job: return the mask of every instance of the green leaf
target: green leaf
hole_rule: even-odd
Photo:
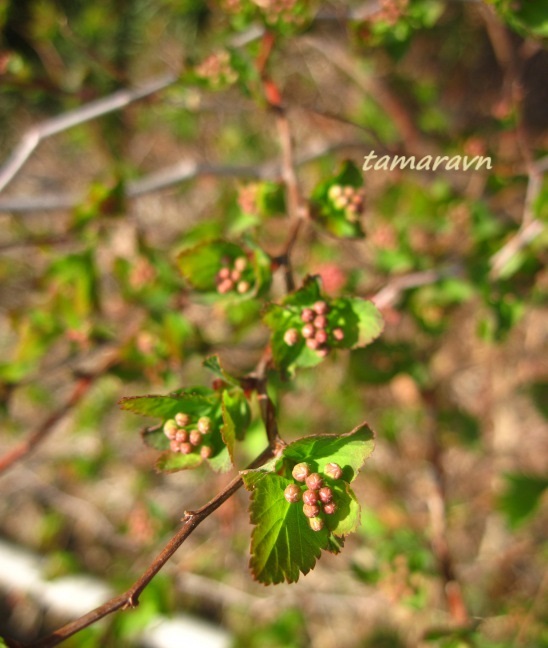
[[[312,193],[312,212],[316,221],[334,235],[341,238],[364,238],[364,233],[359,220],[359,216],[363,209],[363,198],[360,189],[363,184],[363,177],[357,166],[352,161],[345,161],[340,172],[332,178],[319,184]],[[345,191],[352,192],[358,202],[357,206],[353,207],[350,198],[343,195]]]
[[[161,418],[163,424],[145,429],[141,436],[147,445],[163,452],[157,463],[157,470],[169,472],[196,467],[204,461],[197,448],[187,455],[170,450],[170,442],[164,432],[164,424],[178,414],[187,414],[191,420],[184,428],[188,432],[196,428],[200,417],[209,417],[211,421],[211,431],[204,435],[202,443],[211,447],[214,453],[207,460],[211,468],[219,473],[229,470],[232,464],[232,447],[229,452],[224,440],[224,434],[231,441],[230,430],[225,430],[227,423],[220,404],[224,393],[207,388],[200,387],[186,390],[180,390],[167,396],[150,396],[123,398],[120,402],[121,408],[141,415]],[[241,404],[233,406],[235,414],[241,410]]]
[[[344,543],[343,537],[357,530],[360,522],[360,507],[348,482],[353,480],[366,459],[373,451],[373,434],[366,424],[362,424],[349,433],[341,435],[319,435],[298,440],[285,448],[281,456],[273,459],[259,469],[244,471],[242,475],[246,488],[252,492],[251,503],[251,523],[255,525],[252,535],[250,567],[255,578],[265,584],[297,581],[301,573],[306,574],[313,568],[323,549],[332,553],[339,553]],[[285,500],[284,491],[287,486],[296,483],[291,474],[293,466],[304,461],[308,463],[312,471],[323,472],[327,463],[338,463],[343,471],[342,479],[336,481],[324,475],[325,483],[331,487],[337,510],[331,515],[320,513],[325,525],[320,531],[313,531],[302,509],[302,502],[290,504]]]
[[[338,435],[314,435],[303,438],[292,443],[285,448],[283,454],[284,459],[290,460],[291,468],[298,463],[305,462],[309,464],[312,471],[323,473],[326,465],[330,463],[337,463],[343,470],[343,481],[352,482],[356,477],[359,470],[365,461],[372,453],[374,449],[374,434],[367,424],[363,423],[349,433]]]
[[[203,366],[211,371],[221,379],[229,384],[236,386],[240,386],[240,381],[236,378],[225,371],[221,364],[220,359],[218,355],[214,355],[205,359],[202,363]]]
[[[249,425],[251,418],[251,414],[249,406],[242,390],[238,388],[230,391],[224,390],[222,397],[222,407],[223,425],[221,429],[221,434],[231,459],[233,462],[233,452],[236,439],[242,440]]]
[[[548,478],[530,475],[516,474],[508,474],[506,477],[506,490],[500,498],[499,503],[500,508],[506,516],[511,526],[516,528],[523,524],[533,513],[538,506],[542,495],[548,487]]]
[[[249,240],[245,246],[222,240],[215,240],[201,243],[181,252],[178,258],[178,266],[185,279],[197,290],[208,294],[216,299],[246,299],[262,295],[269,288],[271,281],[271,261],[267,254]],[[236,259],[244,259],[247,264],[240,272],[240,278],[234,281],[233,287],[223,293],[217,278],[219,272],[225,269],[235,270]],[[248,285],[247,291],[239,292],[239,286]]]
[[[305,280],[302,288],[289,295],[279,304],[270,304],[266,307],[263,320],[272,331],[271,344],[274,361],[281,370],[291,373],[298,367],[303,368],[317,366],[323,359],[318,353],[307,346],[301,333],[303,328],[301,313],[304,307],[310,308],[318,301],[325,301],[329,307],[327,318],[328,344],[331,349],[350,349],[367,345],[381,333],[383,326],[382,316],[372,302],[356,298],[340,298],[331,300],[322,294],[318,277],[310,277]],[[286,331],[294,329],[299,333],[296,343],[290,345],[285,340]],[[334,329],[341,329],[344,336],[342,340],[336,340],[333,335]]]

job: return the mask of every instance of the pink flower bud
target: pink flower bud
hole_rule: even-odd
[[[188,414],[180,412],[175,415],[175,421],[179,427],[183,427],[187,426],[190,422],[190,417]]]
[[[340,466],[336,463],[331,462],[325,465],[324,471],[325,475],[326,475],[335,480],[339,480],[342,476],[342,470]]]
[[[344,332],[342,328],[335,328],[332,333],[335,340],[340,341],[344,340]]]
[[[231,273],[230,269],[226,267],[224,267],[219,270],[217,274],[217,277],[220,281],[225,280],[229,278]]]
[[[314,326],[318,329],[324,329],[327,327],[328,323],[327,317],[324,315],[317,315],[314,320],[313,322]]]
[[[180,444],[178,441],[174,440],[171,440],[169,446],[171,451],[174,452],[179,452],[180,450]]]
[[[304,503],[310,505],[316,505],[318,502],[318,495],[315,491],[309,490],[307,490],[303,492],[302,498]]]
[[[189,442],[185,442],[180,444],[179,449],[180,452],[185,455],[192,453],[193,449],[193,447]]]
[[[310,474],[310,470],[309,465],[303,462],[295,465],[292,471],[292,475],[295,480],[299,482],[304,482]]]
[[[304,308],[301,312],[301,320],[306,323],[309,323],[313,321],[315,317],[315,315],[314,311],[310,308]]]
[[[234,268],[238,271],[242,272],[247,266],[247,259],[244,257],[238,257],[234,262]]]
[[[327,487],[322,487],[318,492],[318,496],[321,501],[325,504],[332,502],[333,496],[333,494],[331,488]]]
[[[337,508],[337,506],[334,501],[329,503],[325,504],[323,509],[326,514],[330,515],[336,512]]]
[[[202,445],[200,449],[200,454],[202,458],[206,459],[210,458],[213,454],[213,449],[211,446],[207,445]]]
[[[237,291],[239,294],[243,294],[249,291],[251,286],[249,282],[245,281],[240,281],[237,285]]]
[[[203,440],[203,437],[201,433],[197,430],[192,430],[189,435],[189,441],[192,446],[197,446],[201,444]]]
[[[212,423],[210,418],[206,416],[202,417],[200,417],[197,423],[197,427],[199,432],[202,434],[206,434],[210,432],[212,428]]]
[[[305,480],[306,485],[311,491],[316,491],[322,488],[323,484],[323,479],[319,473],[311,473]]]
[[[320,348],[320,343],[314,338],[310,338],[306,340],[306,343],[307,347],[313,350],[318,350],[319,346]]]
[[[314,304],[313,309],[318,315],[325,315],[329,312],[329,308],[328,304],[324,301],[319,301]]]
[[[289,346],[294,346],[299,340],[299,334],[297,330],[298,329],[292,328],[286,331],[283,338],[285,343]]]
[[[303,511],[305,516],[309,518],[313,518],[318,516],[320,510],[319,506],[315,505],[310,505],[304,504],[303,507]]]
[[[309,524],[312,530],[317,532],[322,530],[324,526],[324,522],[321,518],[317,517],[311,517],[313,518],[309,518]]]
[[[233,270],[230,274],[230,279],[235,282],[236,282],[240,281],[241,277],[241,272],[237,270]]]
[[[165,422],[163,427],[163,431],[166,437],[171,440],[175,439],[175,435],[178,429],[178,427],[174,419],[170,419]]]
[[[315,329],[313,325],[311,323],[307,323],[302,327],[301,332],[304,338],[311,338],[313,337],[315,333]]]
[[[189,436],[187,431],[185,430],[178,430],[175,435],[175,440],[179,443],[187,442]]]
[[[225,279],[218,285],[217,290],[220,294],[225,294],[233,289],[234,285],[231,279]]]
[[[290,503],[294,503],[298,502],[301,498],[301,490],[298,485],[294,484],[290,484],[285,488],[284,492],[284,496],[286,500]]]
[[[320,329],[316,331],[315,337],[314,339],[320,344],[325,344],[328,340],[328,335],[326,330],[324,329]]]

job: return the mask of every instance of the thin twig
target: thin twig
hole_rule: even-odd
[[[189,535],[208,517],[227,500],[244,484],[241,476],[237,476],[217,495],[206,504],[195,511],[186,511],[182,520],[183,525],[168,543],[143,574],[126,592],[111,599],[101,606],[60,628],[50,635],[34,642],[26,644],[26,648],[51,648],[59,644],[73,635],[101,619],[118,610],[125,610],[137,607],[139,603],[139,598],[141,594],[154,577],[163,567],[184,542]],[[248,467],[249,469],[259,467],[272,456],[272,449],[268,446]]]
[[[49,415],[28,437],[6,453],[0,459],[0,474],[6,471],[18,461],[25,457],[35,450],[51,433],[54,429],[57,423],[61,420],[75,407],[80,403],[96,380],[104,375],[105,371],[118,359],[118,350],[112,354],[109,354],[98,369],[92,373],[87,373],[79,376],[67,401],[56,410]]]
[[[177,75],[169,74],[149,81],[140,88],[120,90],[106,97],[102,98],[33,126],[24,136],[4,165],[0,170],[0,193],[11,182],[40,143],[47,138],[127,106],[130,104],[149,96],[174,84],[177,80]]]

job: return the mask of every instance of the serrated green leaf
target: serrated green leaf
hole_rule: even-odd
[[[156,464],[157,471],[170,473],[182,470],[195,468],[201,465],[204,460],[199,454],[193,453],[185,455],[179,453],[167,452],[159,457]]]
[[[321,549],[327,545],[329,532],[325,528],[318,532],[312,530],[299,504],[289,504],[284,497],[284,490],[293,480],[277,475],[264,473],[262,478],[254,484],[250,507],[251,521],[255,526],[252,535],[250,567],[255,578],[264,584],[274,584],[286,581],[290,583],[298,581],[300,573],[307,574],[314,566],[321,554]],[[244,483],[248,488],[248,476],[243,474]]]
[[[240,386],[240,381],[236,378],[225,371],[221,364],[220,359],[218,355],[214,355],[205,359],[202,363],[203,366],[211,371],[220,378],[229,384],[236,386]]]
[[[288,445],[283,452],[284,459],[289,460],[291,469],[295,464],[302,462],[308,463],[313,471],[323,473],[327,463],[337,463],[343,471],[343,480],[349,483],[355,479],[358,472],[367,458],[371,455],[374,449],[374,432],[364,423],[348,433],[339,435],[313,435],[296,441]]]
[[[506,516],[511,526],[516,528],[523,524],[536,509],[544,492],[548,487],[548,478],[539,476],[519,474],[508,474],[506,477],[506,490],[499,500],[499,504],[500,508]]]
[[[349,187],[356,189],[363,185],[363,177],[357,166],[352,161],[345,161],[342,166],[341,171],[335,176],[319,184],[314,190],[312,194],[313,213],[316,220],[331,233],[340,238],[363,238],[364,234],[358,216],[349,212],[346,207],[339,207],[331,195],[332,187]]]
[[[251,556],[250,566],[255,577],[262,583],[296,582],[300,573],[306,574],[313,568],[323,549],[333,553],[339,553],[344,543],[342,537],[357,530],[360,523],[360,507],[348,482],[355,478],[363,463],[373,450],[373,432],[364,424],[343,435],[320,435],[301,439],[287,446],[279,457],[274,458],[258,469],[243,471],[242,475],[246,488],[252,492],[251,511],[251,523],[256,525],[252,535]],[[320,531],[313,531],[302,509],[302,501],[291,505],[285,500],[284,491],[287,486],[295,483],[291,475],[294,464],[307,461],[312,470],[322,473],[327,463],[338,463],[343,471],[342,479],[336,481],[326,476],[324,481],[331,487],[337,508],[331,516],[321,512],[325,527]]]
[[[119,403],[122,409],[144,416],[156,417],[166,420],[174,417],[177,413],[182,412],[195,416],[208,416],[212,408],[219,400],[219,394],[211,390],[201,390],[184,391],[164,396],[154,395],[122,398]]]
[[[290,373],[299,367],[304,368],[316,366],[323,359],[318,353],[307,346],[301,334],[292,346],[285,342],[284,336],[288,330],[294,329],[298,332],[302,331],[303,323],[300,316],[303,307],[311,307],[319,300],[325,300],[329,306],[327,331],[331,332],[337,328],[342,329],[344,336],[342,340],[335,340],[330,332],[329,346],[332,348],[349,349],[368,344],[379,335],[383,327],[382,316],[372,302],[357,298],[341,298],[330,300],[322,295],[318,277],[310,277],[305,280],[302,288],[289,295],[279,304],[269,304],[264,311],[263,320],[272,332],[271,345],[274,361],[279,368]]]

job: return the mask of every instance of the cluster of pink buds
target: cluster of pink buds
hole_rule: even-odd
[[[198,451],[203,458],[210,458],[213,453],[213,448],[207,442],[208,436],[212,430],[212,422],[210,418],[206,416],[201,417],[193,422],[191,416],[185,413],[180,412],[172,419],[167,420],[164,424],[163,429],[164,434],[170,441],[170,451],[187,455]]]
[[[308,347],[316,352],[320,357],[324,357],[328,355],[330,348],[330,343],[334,341],[339,342],[344,339],[344,331],[340,328],[336,328],[329,332],[328,329],[328,321],[329,305],[324,301],[318,301],[311,307],[306,307],[301,310],[300,317],[303,325],[300,331],[295,328],[291,328],[286,331],[284,335],[284,342],[289,346],[293,346],[299,342],[302,336],[305,340]]]
[[[213,87],[217,87],[226,84],[234,83],[238,77],[236,71],[231,67],[230,56],[226,50],[209,55],[200,65],[196,66],[196,74],[200,77],[209,81]]]
[[[324,526],[324,520],[321,516],[322,512],[327,515],[332,515],[338,508],[334,501],[332,489],[324,484],[324,477],[319,473],[313,473],[307,463],[303,462],[294,466],[292,475],[296,482],[288,485],[284,491],[284,497],[290,503],[296,503],[303,500],[303,513],[309,520],[310,527],[315,531],[320,531]],[[328,463],[324,469],[324,475],[334,480],[342,478],[342,470],[337,463]],[[299,484],[304,484],[307,489],[303,490]]]
[[[364,190],[349,186],[345,186],[336,184],[331,186],[328,192],[328,198],[336,209],[344,210],[346,219],[350,222],[357,222],[359,215],[363,214],[364,204]]]
[[[298,0],[253,0],[254,4],[258,6],[263,12],[267,23],[273,24],[280,21],[287,23],[302,24],[304,17],[294,10]]]
[[[253,271],[248,262],[247,258],[242,256],[235,259],[232,264],[229,259],[223,259],[223,264],[216,276],[217,293],[224,294],[232,292],[236,292],[239,294],[245,294],[251,289],[253,277]]]

